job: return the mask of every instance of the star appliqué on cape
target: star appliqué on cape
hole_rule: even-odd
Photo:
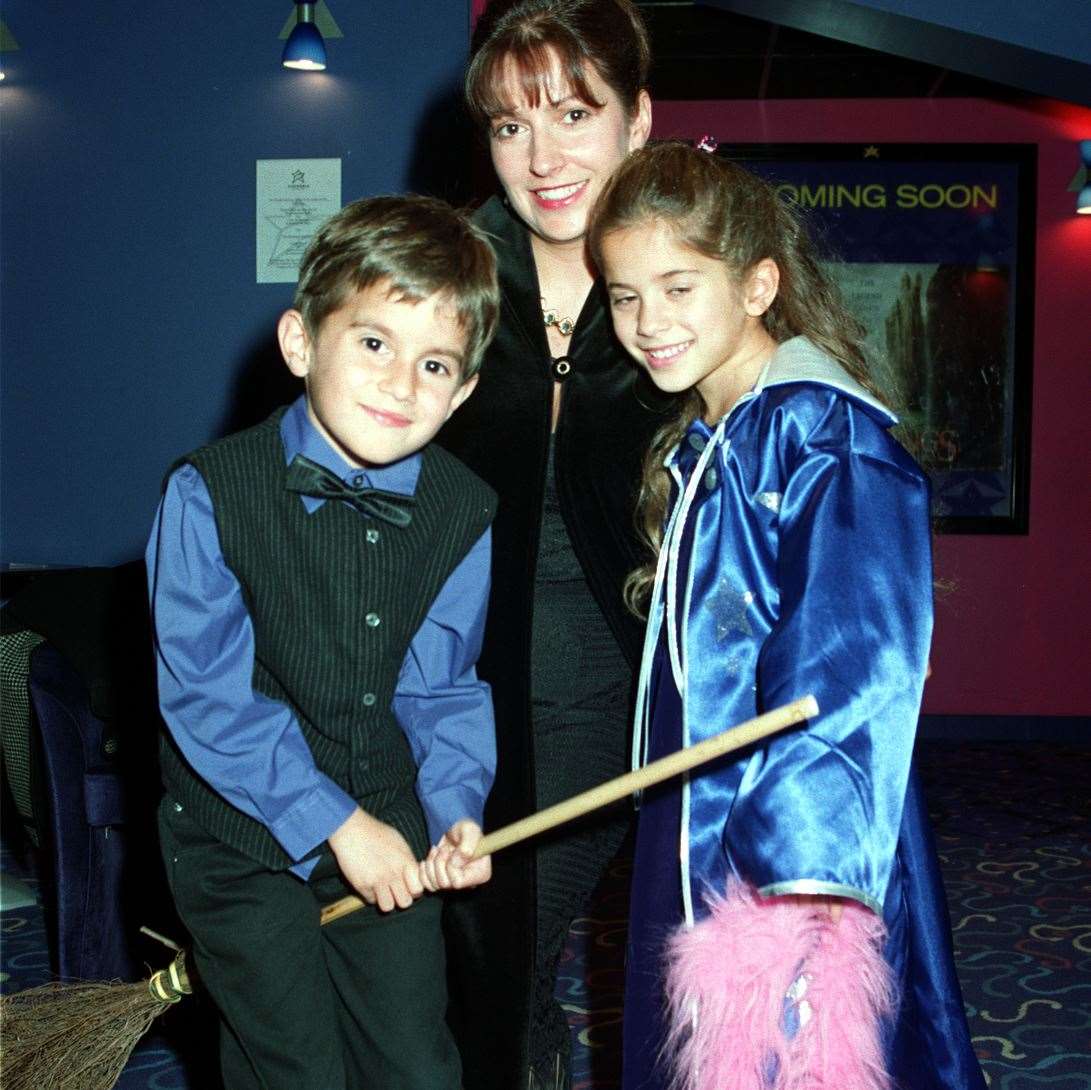
[[[740,593],[724,576],[719,582],[709,601],[716,623],[716,640],[722,641],[735,631],[744,636],[753,636],[753,631],[747,613],[747,609],[754,599],[754,593],[748,590]]]

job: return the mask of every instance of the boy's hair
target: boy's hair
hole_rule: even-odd
[[[528,102],[537,106],[543,79],[551,71],[551,54],[555,54],[574,92],[590,105],[595,102],[586,81],[588,64],[616,92],[628,116],[636,111],[639,95],[646,86],[651,57],[648,35],[640,14],[630,0],[493,0],[482,15],[476,27],[464,87],[467,106],[476,123],[482,126],[512,104],[501,102],[497,94],[507,60],[514,62]]]
[[[320,227],[303,256],[293,305],[301,314],[309,335],[316,337],[322,323],[350,294],[386,280],[393,295],[410,302],[422,301],[436,294],[448,297],[455,308],[459,324],[467,336],[467,349],[462,369],[463,382],[480,369],[483,353],[495,331],[500,308],[495,255],[484,233],[461,212],[442,201],[421,195],[367,197],[346,205]]]
[[[678,142],[666,142],[636,150],[619,166],[596,201],[589,220],[588,241],[594,260],[601,268],[602,241],[609,233],[649,222],[662,222],[674,231],[679,241],[708,257],[725,262],[731,275],[741,281],[760,260],[772,259],[781,273],[776,297],[760,320],[777,343],[802,334],[839,362],[863,386],[878,396],[861,346],[866,331],[844,305],[837,288],[819,262],[814,246],[796,211],[780,198],[770,184],[731,161]],[[638,512],[641,531],[654,553],[658,553],[669,494],[669,479],[662,462],[703,408],[698,394],[692,391],[681,400],[680,411],[658,431],[645,458]],[[655,568],[654,560],[630,574],[625,590],[627,603],[635,610],[651,587]]]

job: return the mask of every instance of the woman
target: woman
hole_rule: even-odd
[[[584,248],[588,213],[598,193],[626,154],[644,144],[650,127],[650,101],[644,86],[649,64],[647,34],[630,0],[508,0],[490,5],[478,25],[465,87],[469,108],[483,129],[504,197],[491,199],[476,215],[498,248],[503,301],[499,333],[484,362],[478,388],[439,439],[498,491],[492,596],[480,673],[493,685],[498,731],[498,776],[486,813],[487,828],[498,827],[621,772],[626,764],[632,670],[640,652],[640,627],[621,601],[624,576],[640,559],[633,517],[641,457],[668,404],[627,360],[611,331],[602,288]],[[568,1030],[564,1013],[553,999],[556,965],[571,920],[586,902],[624,835],[629,811],[623,807],[496,857],[493,882],[452,902],[448,917],[452,1020],[462,1048],[466,1090],[568,1086]]]

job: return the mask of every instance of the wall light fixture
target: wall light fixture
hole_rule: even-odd
[[[297,0],[296,24],[287,39],[282,56],[282,65],[287,68],[312,71],[326,70],[327,62],[325,42],[314,21],[314,3]]]

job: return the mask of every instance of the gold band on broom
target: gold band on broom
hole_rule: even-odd
[[[105,982],[52,983],[0,998],[1,1035],[0,1058],[4,1090],[112,1090],[137,1042],[158,1016],[193,990],[186,968],[184,951],[180,951],[170,966],[137,983]],[[614,779],[482,837],[474,858],[497,852],[735,750],[743,748],[819,714],[814,696],[806,696]],[[364,906],[358,897],[346,897],[325,907],[320,920],[323,926]]]

